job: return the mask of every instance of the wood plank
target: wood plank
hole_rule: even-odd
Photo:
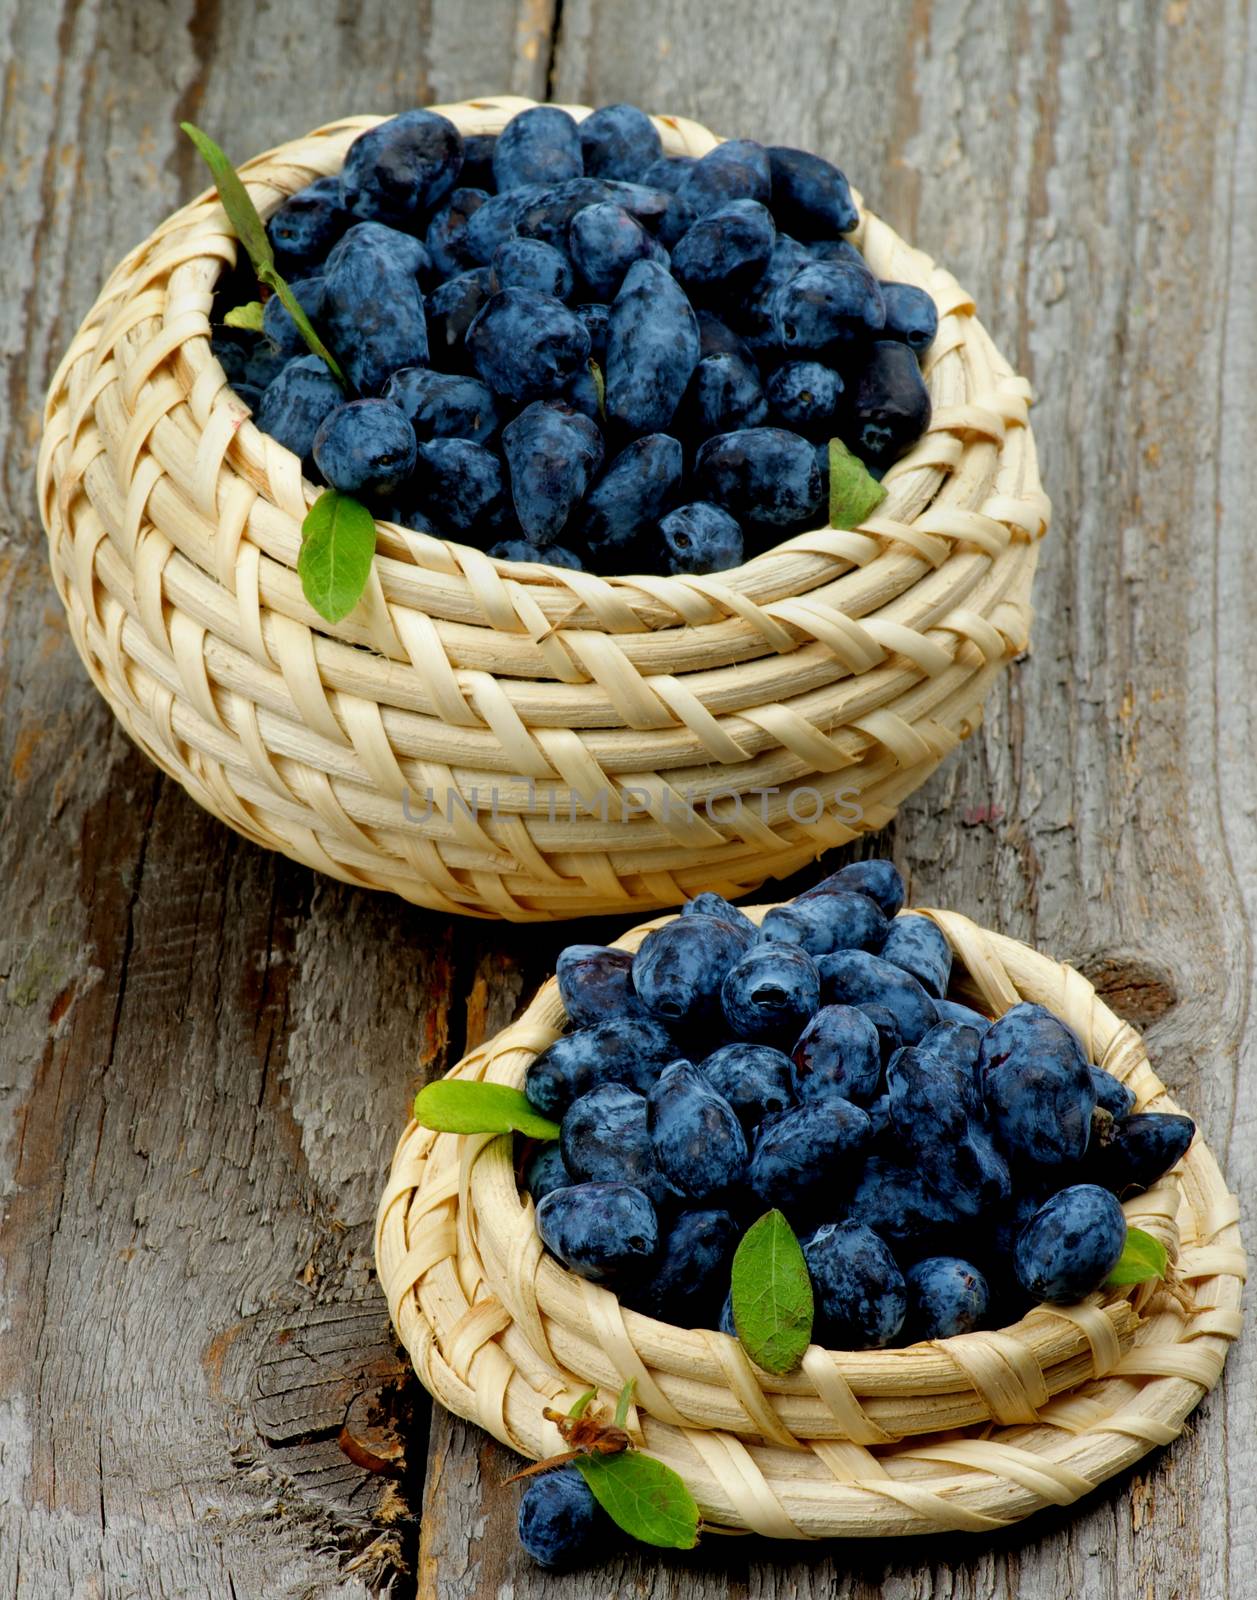
[[[1251,933],[1255,896],[1252,574],[1245,514],[1257,490],[1248,419],[1257,400],[1256,58],[1247,9],[1238,5],[1095,7],[937,3],[762,6],[743,0],[702,8],[649,0],[631,10],[592,0],[565,0],[554,81],[557,98],[596,103],[622,98],[705,121],[717,131],[797,144],[834,156],[888,221],[942,260],[976,293],[985,321],[1040,392],[1034,420],[1057,517],[1037,586],[1034,650],[996,693],[980,735],[902,810],[892,842],[917,900],[945,903],[1078,962],[1133,1019],[1147,1022],[1155,1065],[1197,1117],[1251,1213],[1257,1101],[1238,1064],[1253,1052]],[[419,1591],[424,1600],[546,1600],[629,1591],[642,1596],[757,1595],[1032,1600],[1070,1593],[1100,1600],[1139,1595],[1230,1600],[1251,1594],[1257,1514],[1247,1493],[1256,1438],[1252,1339],[1233,1352],[1225,1386],[1203,1405],[1182,1439],[1085,1503],[995,1537],[803,1551],[714,1538],[692,1558],[630,1557],[591,1572],[548,1577],[508,1552],[507,1454],[461,1426],[436,1422],[423,1519]]]

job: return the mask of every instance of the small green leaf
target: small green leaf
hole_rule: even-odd
[[[753,1224],[740,1241],[732,1265],[732,1296],[733,1316],[739,1339],[751,1359],[768,1372],[784,1374],[797,1369],[811,1341],[814,1309],[810,1278],[800,1245],[784,1215],[774,1208]]]
[[[841,530],[854,528],[867,518],[887,497],[887,490],[869,472],[863,462],[846,447],[841,440],[836,438],[829,441],[829,526]]]
[[[616,1409],[614,1415],[614,1425],[622,1429],[626,1426],[629,1409],[632,1403],[636,1379],[631,1377],[623,1386],[618,1396]]]
[[[225,325],[257,332],[263,332],[263,307],[261,301],[252,301],[233,308],[226,313],[223,319]]]
[[[1106,1281],[1109,1286],[1127,1285],[1167,1276],[1168,1256],[1165,1247],[1153,1236],[1137,1228],[1129,1227],[1122,1254]]]
[[[287,283],[273,266],[264,266],[258,269],[259,279],[273,290],[288,312],[311,352],[324,361],[332,375],[342,387],[346,387],[346,380],[338,363],[317,334],[305,311]]]
[[[605,419],[606,415],[605,400],[605,379],[601,368],[595,360],[590,359],[588,365],[595,386],[598,414]]]
[[[522,1092],[504,1085],[453,1079],[442,1079],[429,1084],[419,1091],[414,1103],[413,1117],[420,1125],[437,1131],[467,1134],[518,1132],[537,1139],[557,1139],[561,1130],[557,1125],[534,1110]]]
[[[243,183],[221,147],[200,129],[187,121],[179,125],[195,146],[210,168],[221,202],[236,235],[245,248],[259,276],[263,267],[273,266],[273,251],[263,223]]]
[[[578,1456],[574,1462],[597,1501],[617,1525],[638,1541],[663,1548],[690,1549],[698,1543],[699,1509],[684,1482],[673,1470],[652,1457],[632,1449],[612,1456]]]
[[[597,1395],[596,1389],[592,1388],[583,1392],[573,1404],[568,1413],[568,1417],[579,1420],[583,1416],[589,1405]]]
[[[328,621],[338,622],[356,606],[368,581],[376,540],[375,521],[368,509],[348,495],[329,489],[319,496],[301,524],[303,537],[298,560],[298,571],[305,596],[313,608]]]

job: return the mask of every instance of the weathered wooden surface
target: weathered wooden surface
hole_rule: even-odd
[[[192,115],[243,155],[339,114],[504,88],[689,113],[721,131],[796,142],[836,155],[892,224],[944,260],[978,296],[986,322],[1040,391],[1035,421],[1057,520],[1041,569],[1034,654],[1000,686],[983,732],[907,807],[889,840],[919,899],[948,903],[1083,964],[1149,1032],[1157,1068],[1197,1116],[1252,1215],[1257,1113],[1250,1071],[1257,860],[1252,531],[1257,471],[1257,35],[1242,3],[969,6],[953,0],[687,4],[564,0],[556,33],[548,0],[430,0],[415,8],[140,0],[11,0],[0,15],[1,334],[0,590],[0,1596],[276,1600],[417,1593],[426,1600],[582,1600],[589,1595],[826,1597],[1243,1600],[1257,1593],[1257,1389],[1250,1338],[1181,1442],[1082,1507],[987,1540],[797,1551],[720,1539],[689,1559],[627,1558],[567,1580],[539,1575],[517,1553],[506,1453],[426,1406],[397,1363],[369,1260],[372,1205],[410,1091],[511,1013],[549,964],[561,935],[449,922],[346,890],[251,848],[205,817],[127,744],[79,668],[46,574],[31,485],[39,402],[52,367],[110,263],[202,180],[174,125]],[[338,1444],[341,1429],[393,1471],[402,1418],[407,1460],[399,1475],[364,1473]]]

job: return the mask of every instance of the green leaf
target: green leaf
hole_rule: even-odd
[[[257,332],[263,332],[263,307],[261,301],[252,301],[233,308],[226,313],[223,319],[225,325]]]
[[[1153,1236],[1137,1228],[1129,1227],[1121,1256],[1106,1281],[1111,1286],[1129,1285],[1155,1278],[1165,1278],[1168,1266],[1168,1256],[1165,1247]]]
[[[622,1429],[626,1426],[629,1409],[632,1403],[636,1379],[631,1377],[623,1386],[618,1396],[614,1417],[614,1425]]]
[[[243,183],[221,147],[194,124],[185,122],[180,125],[209,166],[222,204],[233,229],[249,256],[259,282],[269,287],[278,295],[311,351],[322,359],[343,388],[346,381],[338,364],[321,340],[286,282],[275,267],[273,250],[264,225]],[[231,325],[250,326],[254,324],[237,323]]]
[[[332,375],[342,387],[347,387],[344,375],[337,361],[319,337],[302,306],[286,282],[273,266],[265,266],[258,269],[259,279],[271,288],[281,301],[310,350],[324,361]]]
[[[732,1265],[732,1308],[738,1338],[752,1360],[769,1373],[784,1374],[797,1369],[811,1341],[814,1309],[811,1282],[801,1248],[785,1216],[774,1208],[753,1224],[740,1241]]]
[[[598,414],[605,419],[606,415],[605,402],[605,379],[601,368],[595,360],[589,359],[588,366],[595,386]]]
[[[259,276],[264,266],[273,266],[274,259],[272,247],[263,223],[243,183],[221,147],[200,129],[187,121],[179,124],[209,166],[222,204],[234,231],[246,250]]]
[[[579,1456],[574,1462],[597,1501],[617,1525],[638,1541],[663,1548],[688,1549],[698,1544],[699,1509],[681,1477],[661,1462],[634,1449],[610,1456]]]
[[[887,497],[887,490],[869,472],[863,462],[846,447],[840,439],[829,440],[829,526],[841,530],[854,528],[868,517]]]
[[[582,1393],[573,1404],[568,1413],[568,1417],[579,1420],[583,1416],[589,1405],[597,1395],[597,1389],[591,1388]]]
[[[468,1134],[518,1132],[537,1139],[557,1139],[561,1131],[559,1126],[536,1112],[522,1092],[504,1085],[443,1078],[427,1085],[415,1097],[413,1116],[420,1125],[438,1131]]]
[[[368,581],[376,540],[375,520],[367,508],[349,496],[330,489],[321,494],[307,513],[302,525],[303,538],[298,560],[298,571],[305,596],[313,608],[328,621],[338,622],[356,606]]]

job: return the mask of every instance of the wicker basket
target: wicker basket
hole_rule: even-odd
[[[592,1384],[607,1402],[628,1378],[636,1378],[637,1439],[686,1478],[709,1524],[781,1538],[898,1535],[998,1528],[1049,1505],[1068,1505],[1180,1432],[1188,1414],[1218,1379],[1230,1341],[1238,1335],[1245,1260],[1237,1225],[1238,1205],[1199,1138],[1172,1175],[1125,1207],[1129,1220],[1162,1238],[1176,1264],[1173,1284],[1106,1291],[1073,1308],[1039,1306],[1013,1327],[878,1352],[829,1352],[813,1345],[796,1374],[775,1378],[754,1367],[735,1340],[718,1332],[683,1330],[622,1308],[614,1295],[569,1273],[542,1249],[531,1202],[515,1185],[510,1137],[437,1135],[411,1124],[400,1141],[377,1218],[377,1265],[396,1327],[425,1386],[446,1406],[528,1457],[544,1457],[564,1448],[543,1407],[563,1407]],[[1096,1061],[1132,1086],[1140,1108],[1174,1109],[1135,1032],[1112,1013],[1078,972],[955,914],[930,911],[954,949],[963,996],[997,1015],[1023,998],[1043,1003],[1075,1027]],[[458,1064],[453,1075],[520,1086],[529,1061],[559,1035],[565,1018],[553,979],[516,1024]],[[619,943],[632,950],[655,923],[635,929]]]
[[[132,737],[202,805],[245,835],[336,877],[442,910],[528,920],[660,907],[705,887],[737,895],[889,820],[899,804],[977,724],[991,679],[1028,642],[1030,583],[1048,514],[1027,419],[1028,388],[997,353],[956,281],[865,210],[856,236],[877,274],[927,286],[941,310],[941,329],[924,365],[935,413],[927,436],[887,474],[888,501],[859,531],[806,533],[732,571],[706,578],[596,576],[491,560],[475,549],[381,523],[375,569],[365,598],[341,625],[325,624],[305,602],[296,571],[302,517],[316,494],[295,456],[254,427],[209,347],[213,284],[238,249],[212,190],[170,218],[117,267],[59,367],[48,398],[38,486],[55,580],[86,667]],[[243,176],[263,215],[316,176],[337,171],[351,141],[377,117],[340,121],[247,163]],[[494,132],[529,101],[501,98],[439,108],[467,133]],[[657,119],[668,151],[703,153],[718,141],[694,122]]]

